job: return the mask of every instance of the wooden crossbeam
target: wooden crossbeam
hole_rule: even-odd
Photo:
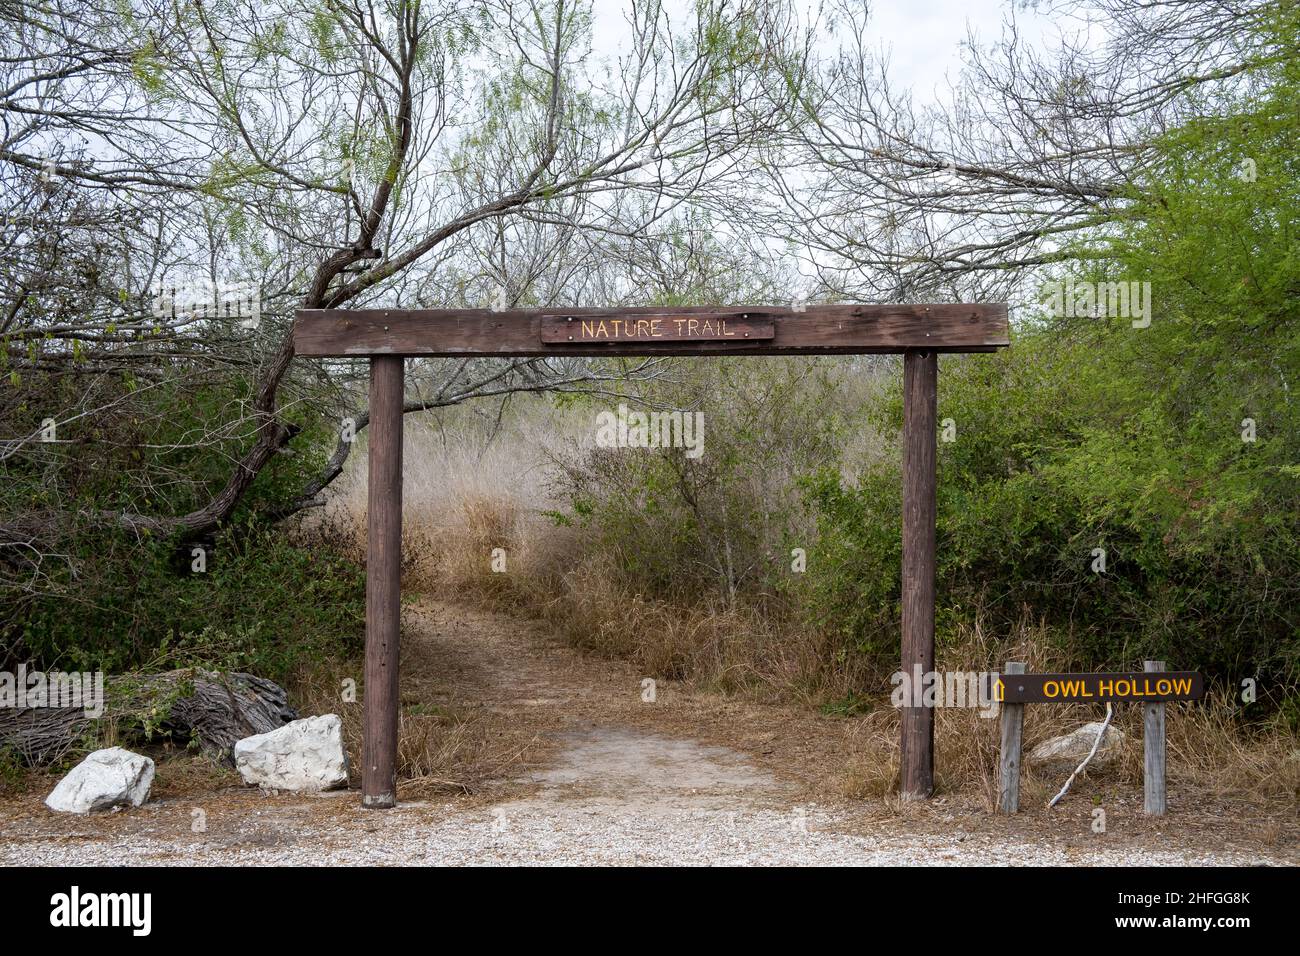
[[[303,357],[436,356],[590,356],[737,354],[849,354],[894,353],[917,349],[939,352],[990,352],[1010,344],[1006,304],[948,304],[898,305],[807,305],[802,311],[776,306],[599,309],[459,310],[364,309],[360,310],[299,310],[294,326],[295,353]]]

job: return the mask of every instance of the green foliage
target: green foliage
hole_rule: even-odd
[[[31,606],[21,626],[22,643],[35,659],[67,669],[111,672],[193,666],[244,670],[282,681],[302,662],[358,653],[364,628],[364,570],[323,547],[299,546],[270,529],[244,528],[227,530],[216,537],[207,573],[193,574],[179,568],[172,541],[140,546],[118,535],[85,540],[78,581],[65,581],[58,596]]]
[[[800,479],[801,489],[817,517],[818,545],[807,572],[809,585],[806,607],[814,626],[837,636],[840,645],[874,657],[896,656],[899,615],[901,555],[901,478],[897,466],[876,468],[864,474],[856,486],[846,487],[837,468],[824,467]]]
[[[332,427],[299,408],[288,416],[299,432],[291,454],[276,455],[253,482],[227,526],[203,542],[157,535],[148,529],[104,530],[97,522],[65,528],[55,549],[37,564],[14,563],[0,579],[0,605],[7,609],[0,631],[0,660],[32,659],[47,667],[114,672],[179,666],[238,667],[275,679],[287,676],[299,660],[356,650],[363,630],[364,583],[360,568],[324,546],[294,543],[283,529],[266,524],[266,516],[298,496],[308,480],[319,474],[334,439]],[[229,427],[232,415],[241,415],[247,382],[198,387],[166,380],[144,386],[125,377],[118,382],[103,378],[97,399],[111,408],[113,396],[130,396],[121,413],[100,415],[87,425],[75,420],[59,428],[59,443],[32,444],[32,454],[10,457],[3,465],[0,512],[78,514],[97,510],[149,515],[180,515],[202,506],[229,478],[231,463],[245,448],[247,430]],[[66,378],[30,376],[14,431],[31,434],[40,424],[40,408],[67,407],[75,397]],[[211,550],[205,573],[190,574],[191,547],[199,543]]]
[[[1149,328],[1127,316],[1065,318],[1048,314],[1023,322],[1010,350],[995,356],[955,357],[941,363],[939,417],[954,419],[957,441],[939,444],[939,592],[950,621],[977,605],[1008,627],[1026,610],[1055,624],[1083,666],[1133,666],[1146,657],[1166,658],[1174,667],[1203,668],[1232,682],[1259,676],[1263,694],[1287,708],[1300,674],[1300,408],[1291,392],[1300,375],[1300,108],[1300,68],[1292,58],[1263,72],[1250,95],[1230,103],[1206,104],[1207,115],[1164,137],[1158,162],[1135,188],[1135,199],[1120,230],[1079,249],[1078,266],[1063,277],[1079,282],[1149,281],[1152,305]],[[825,472],[805,484],[822,523],[825,560],[812,566],[818,614],[851,632],[865,651],[895,648],[898,560],[897,476],[873,472],[855,486]],[[887,430],[902,425],[898,390],[881,408]],[[1093,570],[1095,548],[1106,550],[1106,571]]]
[[[821,706],[820,711],[824,716],[849,718],[861,716],[870,713],[878,708],[879,702],[875,697],[856,693],[851,693],[841,698],[830,701]]]
[[[769,362],[720,358],[684,364],[681,379],[647,389],[642,402],[628,402],[629,410],[674,409],[703,414],[703,454],[690,458],[682,448],[600,448],[567,465],[565,489],[573,514],[556,515],[556,520],[589,528],[631,589],[660,597],[717,598],[732,604],[740,595],[768,598],[790,588],[789,548],[808,545],[808,537],[794,533],[803,523],[803,505],[791,489],[795,476],[833,458],[838,441],[837,418],[825,414],[836,390],[825,363],[784,360]],[[612,410],[612,404],[604,399],[591,405],[592,412]]]

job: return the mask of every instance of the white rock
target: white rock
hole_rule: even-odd
[[[1069,734],[1049,739],[1036,746],[1029,755],[1030,761],[1039,763],[1056,762],[1078,764],[1088,755],[1104,722],[1098,721],[1088,723]],[[1112,725],[1107,728],[1105,736],[1089,766],[1102,766],[1112,761],[1118,754],[1125,737],[1124,732]]]
[[[45,800],[46,807],[59,812],[87,813],[119,806],[137,807],[146,802],[154,776],[155,766],[151,759],[119,747],[113,747],[93,752],[64,777]]]
[[[234,747],[235,764],[245,783],[269,789],[295,791],[322,791],[345,785],[348,778],[348,762],[343,744],[341,720],[337,715],[330,714],[298,720],[269,732],[248,737],[237,742]]]

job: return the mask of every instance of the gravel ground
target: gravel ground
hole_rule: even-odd
[[[1240,853],[1179,850],[1150,851],[1115,845],[1091,850],[1062,846],[1014,844],[977,835],[941,837],[886,833],[877,838],[835,831],[844,821],[837,811],[814,807],[794,811],[703,808],[634,812],[597,802],[581,802],[561,808],[523,802],[430,819],[424,807],[414,806],[382,814],[356,809],[353,818],[303,831],[277,833],[272,846],[265,837],[227,842],[220,837],[182,839],[132,838],[97,841],[38,840],[7,843],[0,851],[0,863],[7,865],[584,865],[589,864],[791,866],[854,865],[1057,865],[1090,866],[1287,864]]]
[[[158,800],[137,811],[80,818],[36,814],[16,827],[0,848],[0,865],[588,865],[593,864],[791,866],[850,865],[1246,865],[1295,863],[1281,856],[1263,858],[1256,852],[1200,850],[1186,845],[1157,850],[1136,848],[1118,835],[1097,835],[1094,847],[1071,839],[1026,841],[1023,836],[963,832],[956,821],[937,832],[912,831],[902,818],[866,824],[852,808],[794,804],[790,788],[735,751],[661,735],[614,728],[590,728],[564,735],[564,745],[549,765],[514,782],[534,792],[523,799],[459,807],[442,802],[410,803],[388,812],[365,811],[348,792],[312,798],[235,790],[214,801]],[[204,812],[205,833],[189,833],[196,809]],[[52,821],[62,825],[60,833],[49,832]]]

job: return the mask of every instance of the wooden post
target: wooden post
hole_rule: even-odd
[[[902,669],[912,682],[934,670],[937,357],[934,351],[910,350],[904,353],[904,414],[902,556]],[[901,788],[903,799],[927,799],[933,792],[933,708],[918,706],[902,708],[901,755]]]
[[[1000,709],[1001,734],[1000,740],[999,789],[998,810],[1009,815],[1018,812],[1020,789],[1024,704],[1014,703],[1002,703]],[[1009,662],[1004,665],[1004,675],[1025,674],[1025,662]]]
[[[399,692],[400,613],[400,574],[401,556],[404,360],[396,355],[371,357],[369,409],[367,612],[364,680],[363,778],[363,807],[388,808],[395,806]]]
[[[1164,815],[1166,811],[1166,750],[1165,703],[1144,703],[1144,810],[1147,815]],[[1144,672],[1164,672],[1166,662],[1149,660],[1144,662]]]

